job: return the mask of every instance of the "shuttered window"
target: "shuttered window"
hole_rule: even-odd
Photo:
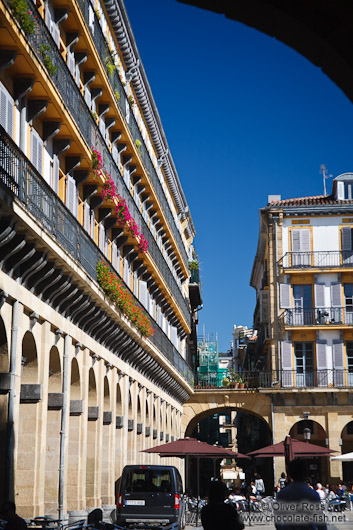
[[[280,300],[281,308],[290,308],[291,306],[291,285],[289,284],[280,284]]]
[[[77,217],[78,201],[76,185],[75,179],[69,175],[67,176],[66,191],[66,205],[67,207],[74,216]]]
[[[53,163],[52,174],[51,185],[54,191],[58,194],[59,192],[59,160],[57,155],[53,155]]]
[[[42,140],[36,130],[32,128],[31,133],[31,162],[42,176],[43,156],[43,144]]]
[[[90,220],[91,216],[90,207],[88,201],[84,201],[84,228],[89,234],[90,232]]]
[[[327,362],[327,341],[319,340],[316,343],[316,356],[317,378],[317,382],[318,386],[327,387],[329,383],[328,377]]]
[[[112,243],[112,265],[117,271],[117,261],[118,263],[117,254],[117,246],[114,240]]]
[[[147,282],[140,280],[139,283],[139,299],[141,303],[144,307],[147,307]]]
[[[75,65],[74,52],[69,49],[67,49],[67,64],[70,71],[73,76],[74,78],[75,76]]]
[[[353,247],[352,242],[352,236],[353,232],[351,227],[342,227],[341,230],[342,250],[344,251],[348,251],[352,250]]]
[[[317,283],[314,285],[315,295],[315,307],[318,308],[324,308],[325,306],[325,284]]]
[[[282,341],[281,346],[282,346],[281,350],[282,372],[282,385],[291,387],[293,382],[293,376],[292,372],[293,368],[292,351],[292,341]]]
[[[333,340],[333,353],[334,375],[334,380],[335,386],[345,386],[344,360],[344,352],[343,341],[339,340]]]
[[[0,123],[2,126],[11,137],[12,139],[13,135],[14,110],[14,100],[4,86],[0,82]]]
[[[308,229],[294,229],[291,231],[292,245],[292,252],[307,252],[311,250],[310,245],[310,230]]]
[[[99,225],[99,247],[102,252],[104,252],[105,242],[105,228],[102,222],[100,222]]]
[[[331,283],[331,306],[334,307],[340,307],[342,306],[341,299],[341,295],[342,287],[341,283],[337,282],[333,282],[335,283]]]

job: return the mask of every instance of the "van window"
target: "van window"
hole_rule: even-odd
[[[172,488],[171,475],[169,470],[136,469],[132,470],[129,470],[126,480],[126,492],[171,492]]]

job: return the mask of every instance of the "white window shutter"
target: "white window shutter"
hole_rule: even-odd
[[[334,340],[333,343],[333,360],[334,368],[337,369],[344,369],[344,355],[343,342],[340,340]]]
[[[0,123],[3,128],[7,131],[7,121],[8,117],[7,108],[7,96],[5,90],[1,84],[0,85]]]
[[[335,282],[331,284],[331,306],[334,307],[340,307],[342,306],[341,299],[341,294],[342,288],[341,283]]]
[[[104,118],[100,118],[99,121],[99,125],[100,133],[101,131],[103,138],[105,135],[105,125]]]
[[[301,234],[301,238],[300,247],[302,252],[308,252],[311,250],[310,237],[310,229],[302,229],[300,230]]]
[[[280,300],[281,308],[290,308],[291,306],[291,285],[289,284],[280,284]]]
[[[318,370],[322,370],[327,369],[327,341],[323,341],[319,340],[316,343],[316,362],[317,368]]]
[[[67,64],[70,71],[73,76],[75,76],[75,64],[74,53],[70,50],[68,48],[67,53]]]
[[[76,191],[76,183],[74,179],[74,178],[69,175],[67,176],[66,197],[66,205],[70,211],[75,217],[76,215],[76,206],[77,208],[76,202],[77,198]]]
[[[52,183],[52,187],[57,194],[58,194],[59,190],[59,159],[57,155],[54,155],[53,158],[53,166]]]
[[[95,215],[94,210],[91,210],[90,213],[91,220],[90,221],[90,234],[92,239],[94,240],[95,236]]]
[[[102,222],[100,222],[99,225],[99,247],[102,252],[104,252],[105,236],[105,228]]]
[[[300,252],[301,248],[300,239],[301,239],[300,234],[301,230],[297,229],[293,229],[291,233],[292,245],[292,252]]]
[[[139,299],[141,303],[144,307],[147,307],[147,283],[141,280],[139,282]]]
[[[286,341],[282,341],[282,370],[292,370],[293,365],[292,356],[292,342],[290,341],[284,340]]]
[[[344,182],[342,181],[337,181],[337,199],[340,200],[344,200]]]
[[[51,32],[54,40],[58,47],[59,49],[60,47],[60,31],[59,26],[55,23],[53,22],[52,26],[52,30]]]
[[[32,128],[31,135],[31,161],[33,165],[37,168],[38,154],[38,142],[37,137],[34,130]]]
[[[112,247],[112,258],[111,260],[113,268],[117,270],[117,246],[115,241],[113,241],[112,244],[111,249]]]
[[[7,127],[6,129],[11,138],[13,137],[13,131],[14,111],[14,102],[10,95],[7,92]]]
[[[318,308],[324,308],[325,306],[325,284],[317,283],[314,285],[315,295],[315,307]]]
[[[89,5],[89,26],[92,33],[93,35],[94,33],[94,13],[93,9],[91,5]]]
[[[85,87],[85,100],[89,108],[91,107],[91,93],[88,87]]]
[[[342,249],[343,251],[352,250],[352,231],[351,227],[342,227],[341,231],[342,235]]]
[[[90,232],[90,209],[88,201],[85,200],[84,203],[84,228],[89,234]]]
[[[37,167],[38,171],[42,176],[43,172],[43,144],[42,140],[38,137],[37,142],[37,146],[38,150],[37,155]]]

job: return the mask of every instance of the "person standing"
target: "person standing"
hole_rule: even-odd
[[[226,497],[227,491],[226,485],[220,481],[212,481],[209,487],[208,500],[208,504],[201,509],[201,520],[204,530],[214,530],[218,528],[224,530],[244,530],[244,525],[233,503],[229,503],[227,504],[224,502]]]
[[[257,475],[255,478],[255,484],[256,492],[258,496],[262,496],[263,493],[265,489],[263,480],[260,475]]]
[[[284,472],[282,472],[280,477],[278,481],[279,489],[283,489],[287,484],[287,481],[286,476]]]
[[[276,500],[277,503],[275,507],[275,525],[277,530],[327,530],[324,513],[322,511],[320,498],[317,492],[308,486],[306,482],[307,476],[307,469],[305,460],[295,459],[290,462],[288,468],[288,473],[293,482],[278,492]]]

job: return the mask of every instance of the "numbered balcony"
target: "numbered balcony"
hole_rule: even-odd
[[[353,326],[353,307],[329,307],[327,308],[295,308],[285,309],[283,316],[283,323],[285,327],[322,326],[320,327],[341,326]]]
[[[295,270],[324,269],[351,268],[353,269],[353,250],[344,251],[338,250],[336,251],[318,251],[296,252],[287,252],[278,262],[279,267],[283,269]]]

